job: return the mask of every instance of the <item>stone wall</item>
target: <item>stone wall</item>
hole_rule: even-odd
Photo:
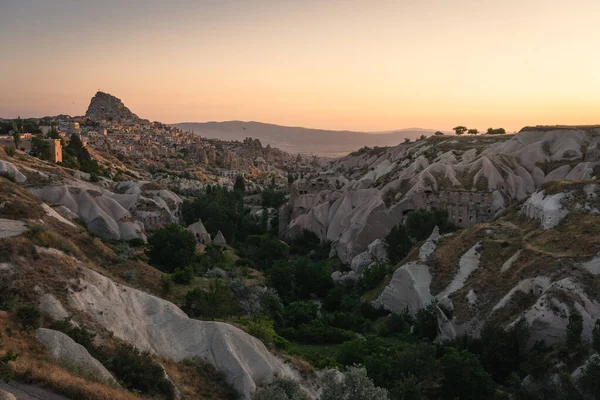
[[[446,210],[448,214],[449,221],[458,226],[467,227],[479,223],[487,222],[493,218],[495,213],[492,207],[493,197],[491,192],[452,191],[441,191],[437,193],[427,192],[422,193],[422,208],[432,209],[434,208]]]

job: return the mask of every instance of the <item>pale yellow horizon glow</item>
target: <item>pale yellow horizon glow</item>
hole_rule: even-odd
[[[31,117],[60,114],[82,115],[97,89],[116,95],[138,116],[167,123],[231,120],[249,120],[313,128],[376,131],[415,127],[449,130],[458,124],[483,129],[502,126],[511,131],[535,124],[600,124],[600,30],[597,26],[600,2],[588,0],[484,0],[258,1],[174,1],[169,3],[152,0],[107,1],[84,6],[72,0],[41,1],[0,0],[0,52],[5,56],[0,66],[0,117]]]

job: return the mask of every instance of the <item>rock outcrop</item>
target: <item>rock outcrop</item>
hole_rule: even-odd
[[[292,369],[270,353],[261,341],[226,323],[194,320],[187,317],[184,312],[169,302],[134,289],[118,284],[103,276],[90,270],[84,269],[84,277],[78,289],[69,292],[68,297],[70,306],[88,314],[100,325],[114,334],[114,336],[143,350],[177,361],[199,357],[211,363],[226,374],[228,381],[239,391],[243,398],[248,399],[257,386],[269,382],[275,377],[297,377]]]
[[[121,100],[116,97],[104,92],[98,91],[91,100],[85,115],[86,117],[96,121],[112,121],[122,123],[139,123],[146,120],[140,119],[137,115],[133,113],[125,106]]]
[[[49,329],[41,328],[36,330],[36,338],[46,347],[53,358],[75,369],[101,383],[108,384],[112,386],[119,387],[118,383],[112,375],[99,361],[92,357],[84,347],[74,341],[69,337],[61,332]]]
[[[28,229],[24,222],[21,221],[2,218],[0,218],[0,239],[19,235],[27,231]]]

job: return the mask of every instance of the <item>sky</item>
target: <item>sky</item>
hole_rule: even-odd
[[[312,128],[381,131],[412,127],[448,130],[459,124],[485,131],[489,127],[504,127],[509,131],[536,124],[600,124],[600,0],[149,0],[0,0],[0,117],[36,117],[59,114],[82,115],[97,89],[118,96],[138,116],[167,123],[233,120],[250,120]]]

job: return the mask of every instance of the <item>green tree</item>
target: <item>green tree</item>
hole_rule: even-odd
[[[295,298],[296,298],[295,292],[294,273],[294,269],[289,260],[281,260],[274,263],[272,267],[267,272],[267,281],[268,285],[276,290],[284,301],[288,302]]]
[[[233,295],[231,289],[220,280],[211,281],[209,290],[205,291],[200,288],[196,288],[189,291],[185,296],[184,304],[182,308],[190,317],[199,317],[211,320],[222,318],[233,315],[236,311],[233,305]]]
[[[464,126],[457,126],[452,129],[455,131],[456,135],[460,135],[459,136],[463,134],[467,131],[467,128]]]
[[[506,134],[506,132],[504,128],[498,128],[496,129],[492,128],[488,128],[486,133],[489,135],[502,134]]]
[[[244,193],[246,188],[246,183],[244,178],[242,175],[238,175],[235,180],[234,187],[234,191],[242,193]]]
[[[414,240],[419,241],[427,239],[437,225],[441,233],[453,232],[456,228],[453,224],[448,221],[448,213],[446,210],[434,209],[432,210],[421,210],[411,211],[406,218],[406,228],[409,236]]]
[[[65,148],[65,153],[72,158],[76,159],[79,169],[84,172],[91,173],[99,173],[99,167],[97,161],[93,160],[87,149],[83,144],[78,134],[72,134],[70,138],[69,143]],[[72,167],[76,167],[76,165],[66,165]]]
[[[569,316],[569,319],[567,327],[567,345],[569,349],[574,350],[578,348],[581,343],[581,338],[583,331],[583,320],[581,316],[577,311],[573,311]]]
[[[475,135],[479,133],[480,132],[476,129],[468,129],[467,133],[473,135]]]
[[[410,138],[405,138],[404,141],[405,144],[407,144],[411,142]]]
[[[286,193],[284,192],[275,190],[272,186],[267,188],[261,193],[262,207],[265,208],[272,208],[279,209],[286,201]]]
[[[20,128],[15,121],[12,124],[12,136],[14,145],[17,150],[21,139],[20,130]]]
[[[437,131],[433,134],[436,136],[443,136],[444,134],[444,133],[440,131]]]
[[[441,392],[444,399],[452,400],[456,399],[467,400],[475,400],[492,398],[495,392],[495,386],[490,376],[484,369],[476,356],[464,350],[462,351],[450,351],[443,356],[440,361],[444,377]]]
[[[586,363],[582,369],[582,373],[578,381],[578,383],[584,392],[589,395],[593,399],[600,399],[600,379],[598,379],[600,376],[600,355],[593,355]]]
[[[437,305],[434,301],[425,307],[421,309],[416,313],[415,318],[415,332],[418,336],[427,340],[432,341],[436,338],[438,331],[437,309]]]
[[[413,241],[409,236],[406,227],[402,224],[395,226],[385,238],[388,260],[389,258],[390,263],[394,265],[401,261],[410,251],[413,245]]]
[[[194,235],[182,226],[173,223],[159,229],[148,239],[150,263],[165,272],[172,272],[178,268],[183,268],[191,263],[195,254],[196,242]]]
[[[50,150],[49,143],[38,135],[34,135],[31,140],[31,150],[36,153],[39,158],[46,160],[50,160]]]
[[[594,350],[599,354],[600,354],[600,319],[597,319],[594,327],[592,333],[592,345]]]

